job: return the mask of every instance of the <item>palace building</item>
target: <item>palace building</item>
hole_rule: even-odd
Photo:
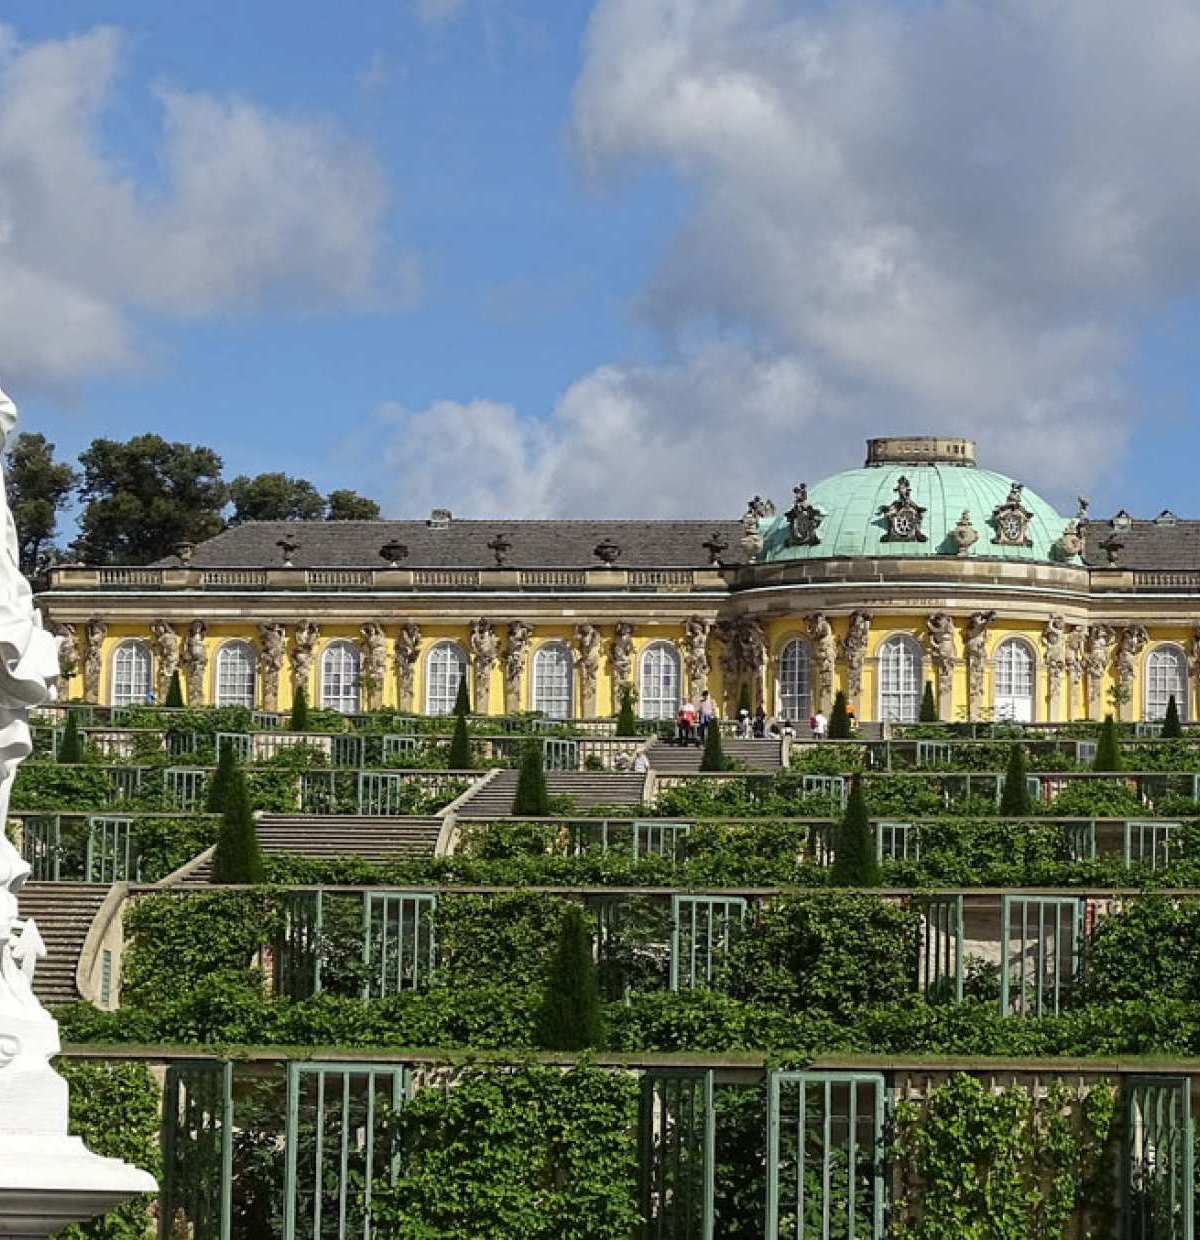
[[[460,679],[468,676],[474,711],[499,715],[536,710],[552,718],[590,719],[614,713],[622,684],[634,684],[643,718],[670,719],[682,698],[708,688],[729,715],[745,690],[773,716],[802,721],[844,689],[862,721],[914,721],[926,681],[934,686],[942,719],[1053,722],[1115,713],[1127,720],[1160,720],[1172,695],[1184,719],[1195,715],[1200,678],[1200,523],[1164,512],[1152,520],[1090,517],[1086,502],[1066,517],[1019,482],[977,465],[974,443],[960,438],[871,439],[865,464],[796,490],[789,505],[754,497],[741,520],[460,520],[442,509],[421,521],[245,523],[149,567],[59,565],[39,604],[61,634],[68,697],[117,706],[159,700],[177,670],[190,703],[286,710],[301,683],[311,703],[353,714],[379,708],[435,715],[451,712]]]

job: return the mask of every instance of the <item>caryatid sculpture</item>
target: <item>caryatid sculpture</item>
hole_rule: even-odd
[[[166,621],[161,619],[151,623],[152,644],[157,663],[157,699],[160,704],[166,701],[171,683],[180,666],[181,641],[174,627]]]
[[[968,684],[969,718],[974,721],[979,719],[982,713],[987,663],[987,640],[989,628],[997,614],[995,610],[973,612],[967,623],[964,644],[968,670]]]
[[[807,617],[807,629],[812,646],[816,671],[817,690],[816,705],[819,710],[828,711],[833,707],[833,689],[837,647],[832,627],[824,612],[816,612]]]
[[[857,705],[862,686],[862,672],[869,636],[872,616],[864,610],[855,610],[849,617],[847,633],[842,640],[842,654],[846,667],[846,686],[847,696],[850,702]]]
[[[207,626],[204,620],[198,619],[192,622],[185,637],[181,657],[181,665],[184,670],[187,686],[187,704],[193,707],[203,705],[205,676],[208,663],[208,657],[206,644]]]
[[[584,622],[575,626],[574,635],[575,664],[579,680],[580,712],[583,718],[594,718],[597,714],[597,684],[600,661],[601,633],[595,624]]]
[[[610,659],[614,700],[613,705],[614,713],[620,708],[622,691],[626,685],[631,684],[634,652],[634,625],[628,622],[620,621],[616,624],[610,650]]]
[[[520,689],[526,666],[528,653],[534,630],[532,626],[519,619],[508,623],[503,669],[505,708],[507,714],[517,714],[520,710]]]
[[[711,622],[694,615],[685,622],[680,648],[687,677],[687,692],[694,703],[708,687],[709,664],[708,639],[712,626]]]
[[[422,634],[419,625],[410,620],[402,626],[395,640],[394,653],[399,707],[401,712],[408,713],[413,710],[414,698],[414,673],[422,645]]]
[[[286,627],[280,622],[268,621],[259,623],[258,661],[262,690],[262,704],[265,711],[272,712],[278,709],[280,676],[286,657]]]
[[[295,626],[292,637],[291,655],[293,696],[301,689],[308,695],[310,691],[311,674],[317,645],[320,638],[320,628],[313,620],[303,620]]]
[[[28,584],[19,571],[16,531],[10,510],[0,491],[0,520],[4,525],[0,562],[0,917],[0,1235],[51,1235],[72,1222],[82,1221],[136,1193],[156,1191],[153,1177],[120,1161],[93,1156],[78,1137],[68,1136],[68,1092],[66,1084],[51,1068],[50,1059],[61,1051],[57,1025],[32,990],[38,960],[47,951],[34,921],[19,916],[19,892],[32,871],[9,840],[5,829],[11,792],[18,766],[33,751],[27,712],[48,700],[60,672],[58,640],[43,629]],[[0,390],[0,449],[16,424],[16,408]]]
[[[499,643],[494,626],[485,618],[480,618],[472,624],[470,638],[474,686],[474,706],[477,713],[484,714],[489,712],[491,677],[499,656]]]
[[[368,711],[376,711],[381,708],[387,661],[387,639],[382,625],[376,621],[366,621],[360,627],[360,647],[362,662],[361,682],[365,693],[365,706]]]

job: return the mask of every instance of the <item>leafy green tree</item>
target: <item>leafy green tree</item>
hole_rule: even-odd
[[[939,716],[932,683],[926,680],[920,706],[918,718],[920,722],[939,722]]]
[[[228,801],[230,790],[239,774],[237,752],[232,744],[227,743],[221,746],[218,754],[216,770],[208,786],[206,798],[206,810],[210,813],[222,813]]]
[[[455,724],[448,756],[448,767],[452,770],[468,770],[473,764],[471,746],[466,715],[458,712],[455,717]]]
[[[67,719],[59,746],[58,753],[58,763],[63,764],[78,764],[84,760],[84,748],[83,737],[79,730],[76,711],[67,711]]]
[[[330,492],[327,498],[327,506],[326,519],[330,521],[354,520],[367,521],[378,520],[380,516],[380,507],[378,503],[349,489],[338,489]]]
[[[1000,807],[1000,814],[1005,817],[1024,817],[1031,815],[1032,809],[1027,782],[1027,767],[1025,749],[1023,744],[1012,744],[1009,749],[1009,756]]]
[[[1182,737],[1182,728],[1175,696],[1172,693],[1169,697],[1165,716],[1163,722],[1161,734],[1163,739],[1177,739]]]
[[[572,904],[563,915],[554,956],[549,965],[542,1003],[537,1016],[538,1045],[549,1050],[575,1051],[603,1045],[603,1021],[597,972],[592,951],[591,936],[583,911],[578,905]]]
[[[295,689],[289,723],[289,730],[293,732],[302,732],[308,729],[308,713],[307,694],[304,686],[300,685]]]
[[[54,460],[55,445],[38,433],[21,433],[13,439],[5,456],[4,465],[8,499],[18,537],[19,562],[22,573],[31,578],[38,573],[45,557],[53,550],[52,543],[57,531],[57,518],[78,482],[78,476],[72,466]]]
[[[182,542],[200,542],[218,533],[222,525],[220,514],[228,499],[228,489],[221,477],[222,459],[210,449],[183,443],[170,443],[155,434],[136,436],[126,442],[98,438],[79,456],[83,470],[77,496],[84,505],[76,548],[82,557],[93,563],[145,564],[166,557]]]
[[[845,691],[839,690],[836,694],[828,726],[828,738],[842,740],[851,738],[851,726]]]
[[[700,767],[701,772],[722,771],[727,770],[727,761],[723,751],[721,731],[717,721],[713,720],[706,730],[705,741]]]
[[[182,685],[179,670],[172,672],[164,704],[166,707],[180,709],[184,707]]]
[[[460,677],[453,710],[456,715],[464,717],[470,713],[469,691],[466,674]]]
[[[845,813],[836,831],[834,847],[834,863],[831,870],[830,883],[837,887],[878,887],[883,880],[860,778],[854,778]]]
[[[620,737],[632,737],[638,734],[635,708],[636,691],[631,684],[623,684],[620,689],[619,708],[615,734]]]
[[[235,526],[249,521],[320,520],[324,511],[324,501],[313,484],[305,480],[291,477],[281,472],[270,472],[251,477],[239,474],[229,485],[229,497],[234,506],[234,512],[228,524]]]
[[[1120,749],[1117,727],[1112,714],[1107,714],[1102,726],[1092,769],[1098,772],[1115,772],[1122,770],[1122,757]]]
[[[522,749],[520,771],[512,809],[513,815],[519,817],[544,817],[549,815],[549,802],[545,778],[542,744],[535,739],[525,743]]]
[[[245,779],[241,768],[235,767],[226,793],[221,824],[212,863],[212,882],[217,883],[262,883],[265,878],[265,869]]]

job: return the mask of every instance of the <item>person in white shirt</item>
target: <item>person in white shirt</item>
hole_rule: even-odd
[[[644,751],[639,751],[633,759],[632,770],[636,773],[644,773],[649,770],[649,763],[647,755]]]
[[[820,740],[825,739],[828,725],[827,717],[820,709],[813,715],[813,723],[812,730],[815,739]]]

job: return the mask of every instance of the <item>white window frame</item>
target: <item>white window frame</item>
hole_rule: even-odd
[[[447,716],[453,713],[460,681],[467,675],[467,658],[462,646],[455,641],[438,641],[428,652],[425,663],[425,714],[431,716]]]
[[[788,640],[780,649],[777,661],[777,702],[780,717],[792,722],[806,723],[812,713],[811,672],[812,668],[811,649],[808,641],[800,637],[795,637]]]
[[[1146,655],[1143,672],[1143,704],[1144,720],[1157,723],[1164,720],[1169,697],[1174,694],[1181,722],[1188,720],[1188,669],[1186,653],[1177,643],[1156,644]]]
[[[256,703],[257,685],[257,659],[254,647],[244,640],[231,640],[221,645],[214,660],[213,681],[213,702],[217,707],[238,706],[253,709]],[[228,666],[235,658],[244,660],[240,665]]]
[[[1006,637],[997,647],[993,659],[993,698],[995,719],[1019,722],[1033,722],[1036,714],[1036,654],[1029,642],[1019,636]],[[1011,703],[1028,702],[1028,713],[1024,715],[1013,709]],[[1008,654],[1018,652],[1027,661],[1018,668],[1016,659]],[[1025,687],[1017,681],[1023,681],[1026,675],[1028,679],[1027,691],[1016,692]]]
[[[571,650],[564,642],[552,641],[540,645],[534,653],[531,665],[531,705],[533,710],[540,712],[548,719],[565,720],[572,717],[574,671]],[[554,662],[551,667],[546,666],[552,658]]]
[[[320,664],[320,704],[322,709],[334,710],[344,714],[357,714],[361,707],[361,683],[362,661],[361,653],[355,643],[347,640],[336,640],[329,643],[322,652]],[[330,666],[337,659],[337,667]]]
[[[924,652],[919,642],[909,634],[897,633],[889,636],[881,643],[877,651],[878,695],[878,717],[881,722],[917,723],[924,689]]]
[[[644,647],[639,660],[639,714],[641,718],[651,720],[674,720],[682,701],[682,664],[678,651],[670,642],[656,641]]]
[[[154,687],[153,664],[153,655],[147,643],[138,638],[122,640],[114,649],[111,661],[111,685],[110,702],[112,706],[120,707],[146,704],[148,695]]]

